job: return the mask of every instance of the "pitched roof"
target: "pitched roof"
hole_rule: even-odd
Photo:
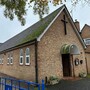
[[[39,37],[39,36],[46,28],[52,21],[60,11],[63,7],[62,5],[61,7],[57,9],[57,10],[53,12],[49,15],[44,18],[33,25],[28,28],[22,32],[13,37],[5,42],[0,46],[0,52],[1,52],[8,49],[16,46],[27,42],[33,40],[38,37]]]
[[[85,24],[81,31],[82,34],[83,30],[85,30],[86,27],[90,28],[90,25],[86,24]]]

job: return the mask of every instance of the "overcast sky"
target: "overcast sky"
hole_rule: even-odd
[[[32,8],[28,10],[26,18],[26,22],[25,26],[21,26],[20,22],[16,19],[18,18],[16,18],[12,21],[10,21],[10,20],[5,18],[3,14],[3,9],[4,8],[0,7],[0,43],[3,42],[4,42],[10,38],[24,30],[28,27],[30,26],[39,20],[39,19],[38,15],[34,15],[33,12]],[[90,25],[90,18],[89,20],[90,16],[90,6],[87,5],[83,6],[79,4],[73,9],[72,7],[69,2],[68,4],[67,2],[67,7],[69,10],[70,12],[72,8],[73,10],[73,13],[71,14],[74,20],[76,19],[81,22],[80,23],[81,28],[85,25],[83,24],[87,24]],[[50,8],[49,13],[50,13],[56,9],[60,7],[60,5],[56,6],[54,6],[51,4],[50,3]]]

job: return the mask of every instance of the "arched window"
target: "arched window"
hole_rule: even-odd
[[[2,65],[3,63],[4,55],[2,55],[1,60]]]
[[[3,55],[0,55],[0,64],[3,64]]]
[[[11,52],[10,55],[10,64],[13,64],[13,52]]]
[[[1,54],[0,57],[0,64],[2,64]]]
[[[20,49],[20,60],[19,61],[20,65],[23,65],[23,49]]]
[[[7,62],[7,64],[10,64],[10,53],[8,53]]]
[[[30,49],[28,48],[26,48],[26,54],[25,63],[26,65],[30,65]]]

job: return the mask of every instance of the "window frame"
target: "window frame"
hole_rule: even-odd
[[[2,54],[1,63],[2,65],[4,60],[3,58],[4,58]]]
[[[26,48],[25,55],[25,65],[30,65],[30,48]],[[27,63],[27,56],[29,59],[29,63]],[[27,54],[28,49],[29,51]]]
[[[0,64],[2,64],[2,60],[0,56]]]
[[[84,42],[86,45],[90,45],[90,38],[86,38],[85,40],[84,38]]]
[[[8,66],[10,63],[10,53],[8,53],[7,62]]]
[[[0,55],[0,64],[3,64],[3,55]]]
[[[11,64],[12,66],[13,62],[13,52],[9,52],[8,55],[7,61],[8,59],[7,63],[8,65]],[[12,59],[12,63],[11,61]]]
[[[19,61],[19,64],[22,65],[24,64],[24,53],[23,49],[20,49]],[[21,61],[21,57],[22,59],[22,64]]]
[[[10,64],[13,64],[13,56],[10,56]],[[12,59],[12,63],[11,61]]]
[[[13,62],[13,52],[10,52],[10,63],[12,66]],[[11,61],[12,59],[12,63]]]

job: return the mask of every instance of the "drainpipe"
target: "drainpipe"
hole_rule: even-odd
[[[36,38],[35,41],[35,79],[37,84],[38,82],[38,68],[37,55],[37,47],[38,43]]]

